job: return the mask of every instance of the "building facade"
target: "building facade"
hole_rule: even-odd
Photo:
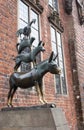
[[[80,129],[81,130],[83,129],[84,113],[84,101],[83,103],[84,95],[84,52],[83,54],[84,48],[84,24],[84,4],[83,0],[69,0],[71,1],[65,0],[24,0],[0,0],[0,56],[0,108],[5,107],[7,104],[7,96],[9,89],[9,79],[10,75],[14,72],[14,67],[15,63],[14,58],[17,54],[16,45],[19,40],[21,40],[16,37],[16,31],[20,28],[27,26],[27,25],[32,19],[36,19],[36,23],[32,25],[32,30],[30,36],[31,37],[35,37],[35,40],[33,44],[34,48],[38,44],[41,39],[45,44],[44,48],[45,46],[46,51],[45,52],[40,54],[39,58],[41,61],[47,59],[50,55],[53,50],[56,55],[58,52],[58,56],[56,60],[56,61],[58,65],[61,69],[61,74],[59,75],[53,75],[49,73],[46,74],[43,80],[43,88],[45,99],[46,99],[48,103],[55,103],[57,107],[61,107],[64,112],[70,128],[72,130],[76,130]],[[16,93],[15,93],[13,102],[14,106],[27,106],[38,105],[40,104],[35,88],[33,87],[34,88],[30,89],[23,90],[19,88]],[[25,71],[29,70],[32,66],[33,65],[27,66],[29,65],[23,63],[20,68],[19,71]]]

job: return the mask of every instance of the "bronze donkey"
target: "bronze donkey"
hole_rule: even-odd
[[[42,61],[39,65],[38,63],[37,68],[33,68],[30,72],[14,72],[10,77],[9,84],[10,82],[10,89],[8,95],[8,100],[7,105],[11,107],[12,107],[12,100],[15,93],[18,87],[25,89],[35,86],[39,97],[40,102],[44,104],[47,102],[45,101],[42,88],[43,88],[42,85],[42,79],[44,75],[48,72],[52,73],[53,74],[59,74],[60,72],[60,70],[55,61],[55,60],[57,56],[55,57],[54,58],[54,53],[52,52],[49,59]]]
[[[43,44],[41,40],[36,48],[35,46],[35,50],[34,48],[31,52],[27,53],[19,54],[15,59],[16,64],[14,68],[14,70],[17,70],[21,63],[22,62],[28,63],[33,61],[33,66],[36,62],[36,56],[41,50],[42,52],[45,51],[44,44],[44,42]]]

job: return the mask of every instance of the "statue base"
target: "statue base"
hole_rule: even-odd
[[[18,110],[25,110],[34,109],[47,108],[55,108],[56,106],[56,105],[52,103],[53,104],[47,104],[34,106],[24,107],[25,106],[21,107],[6,107],[1,109],[1,111],[5,111]]]
[[[52,104],[45,104],[40,106],[24,107],[19,107],[7,108],[3,108],[0,112],[0,130],[70,130],[69,125],[68,127],[67,119],[66,121],[65,115],[61,108],[52,108]]]

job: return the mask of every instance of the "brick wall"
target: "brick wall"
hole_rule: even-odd
[[[74,8],[73,11],[73,18],[72,15],[67,15],[64,11],[63,4],[64,4],[62,0],[59,0],[59,11],[62,22],[64,28],[64,32],[62,35],[63,48],[64,56],[65,67],[66,75],[66,81],[68,90],[68,94],[65,96],[61,95],[57,95],[55,89],[54,80],[54,76],[49,73],[45,75],[44,82],[43,80],[44,86],[44,91],[45,99],[50,103],[56,103],[57,106],[63,108],[63,110],[65,114],[69,125],[71,129],[72,130],[77,130],[77,116],[75,106],[76,108],[75,101],[73,83],[72,77],[73,79],[73,77],[71,69],[71,63],[69,45],[69,40],[71,40],[76,41],[77,48],[78,50],[76,51],[78,63],[79,81],[80,85],[82,89],[80,89],[82,93],[81,94],[82,98],[83,96],[83,92],[82,91],[84,86],[83,81],[83,67],[81,67],[81,65],[83,66],[83,61],[82,63],[81,58],[83,55],[83,50],[82,40],[80,40],[83,36],[82,35],[84,30],[80,31],[80,28],[83,28],[76,22],[78,21],[77,17],[77,13]],[[9,90],[9,79],[10,75],[13,71],[14,64],[13,57],[15,57],[17,54],[16,47],[15,47],[17,40],[15,33],[17,29],[17,1],[13,0],[3,0],[5,1],[0,0],[0,47],[0,108],[4,107],[6,106],[8,90]],[[42,53],[43,60],[44,59],[48,58],[51,52],[51,48],[50,29],[50,24],[48,20],[49,12],[49,7],[46,0],[42,0],[44,1],[41,1],[41,4],[44,8],[43,12],[40,16],[41,20],[41,39],[46,43],[45,45],[46,51],[43,55]],[[38,100],[37,94],[34,89],[33,91],[25,90],[18,89],[14,97],[14,98],[13,102],[14,106],[27,106],[40,104]],[[79,38],[79,42],[78,44],[78,39],[76,40],[76,36],[77,37]],[[81,32],[81,37],[80,39],[79,36]],[[80,52],[80,48],[81,46],[82,50]],[[75,9],[75,3],[73,2]],[[75,27],[75,32],[74,29],[74,25]],[[80,42],[80,47],[79,45]],[[74,22],[73,20],[74,18]]]
[[[78,103],[80,99],[81,101],[81,106],[83,106],[79,109],[82,109],[82,113],[83,115],[81,115],[84,121],[84,26],[84,25],[80,25],[80,23],[78,15],[77,6],[75,6],[74,5],[76,5],[76,1],[73,1],[73,5],[74,8],[73,9],[73,13],[74,27],[76,40],[75,43],[75,51],[77,66],[78,76],[79,88],[79,92],[81,93],[76,94],[79,96]]]
[[[16,39],[15,35],[17,24],[17,2],[13,0],[12,1],[10,0],[1,0],[0,3],[0,107],[4,106],[6,103],[6,99],[9,86],[8,83],[9,77],[11,73],[13,70],[14,63],[12,59],[13,59],[13,57],[16,53],[16,47],[15,49]]]
[[[64,29],[63,35],[62,38],[63,42],[64,58],[65,62],[66,76],[68,91],[68,97],[63,99],[64,104],[60,103],[61,106],[62,104],[61,108],[62,106],[66,114],[68,121],[69,119],[70,126],[72,130],[75,129],[73,130],[77,129],[75,124],[77,123],[76,117],[75,104],[74,96],[73,87],[73,79],[72,81],[73,76],[72,78],[71,66],[70,53],[68,43],[70,38],[75,39],[74,31],[73,20],[72,15],[67,15],[64,10],[64,1],[60,0],[59,2],[60,18],[61,18]],[[62,96],[61,98],[63,98]]]

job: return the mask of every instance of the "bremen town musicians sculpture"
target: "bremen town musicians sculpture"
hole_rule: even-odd
[[[44,75],[48,72],[49,72],[53,74],[59,74],[60,72],[60,70],[55,61],[55,60],[57,56],[56,54],[56,57],[52,51],[51,54],[49,58],[43,61],[41,61],[38,65],[36,62],[36,57],[38,53],[45,51],[44,44],[42,41],[39,42],[37,47],[35,47],[32,51],[31,49],[31,45],[32,47],[33,41],[36,39],[33,37],[29,38],[29,36],[31,32],[31,25],[37,20],[33,19],[26,27],[22,28],[17,31],[17,37],[21,37],[22,33],[24,35],[23,40],[22,38],[19,44],[18,42],[16,46],[17,48],[18,54],[15,59],[15,64],[14,71],[11,75],[9,80],[10,88],[9,93],[8,91],[8,96],[7,105],[10,107],[14,106],[12,104],[13,97],[18,87],[25,89],[28,88],[35,86],[37,93],[39,97],[40,102],[43,104],[47,103],[46,102],[44,98],[43,92],[42,89],[43,88],[42,85],[42,80]],[[17,71],[18,67],[22,64],[20,63],[23,62],[28,63],[33,62],[33,67],[29,72],[25,71],[27,72],[19,72]],[[21,52],[27,47],[30,48],[31,51],[30,52],[24,52],[26,53]]]

